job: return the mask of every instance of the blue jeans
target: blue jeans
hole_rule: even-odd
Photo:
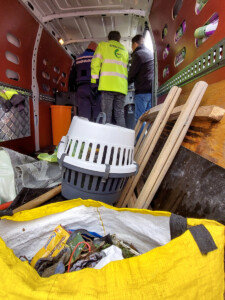
[[[151,108],[151,102],[152,94],[150,93],[146,93],[142,94],[135,94],[134,100],[135,104],[135,118],[136,124],[141,115],[145,112]]]
[[[151,102],[152,94],[150,93],[147,93],[143,94],[135,94],[134,100],[135,104],[135,121],[137,124],[138,120],[143,113],[147,111],[151,108]],[[144,128],[145,124],[146,123],[144,123],[141,128],[136,138],[136,142],[135,143],[137,142]]]

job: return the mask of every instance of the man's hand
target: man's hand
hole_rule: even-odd
[[[98,90],[98,85],[95,83],[91,83],[91,92],[94,98],[98,97],[97,96]]]

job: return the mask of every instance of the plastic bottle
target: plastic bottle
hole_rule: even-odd
[[[194,33],[195,38],[202,38],[211,36],[215,31],[217,29],[218,23],[218,19],[213,22],[209,24],[203,26],[196,29]]]

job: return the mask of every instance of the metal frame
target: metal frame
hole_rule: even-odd
[[[31,96],[32,94],[31,90],[26,90],[28,89],[21,88],[17,86],[14,86],[6,83],[0,82],[0,89],[4,89],[7,88],[15,90],[15,91],[23,93],[25,95]]]
[[[86,38],[82,39],[76,39],[68,40],[64,42],[64,45],[69,45],[75,43],[89,42],[93,41],[93,38]],[[121,37],[121,40],[124,40],[131,41],[131,37]],[[105,40],[103,38],[94,38],[94,39],[96,42]],[[106,35],[105,39],[106,41],[107,40],[107,36]]]
[[[48,4],[48,2],[45,2],[46,12],[44,12],[38,1],[34,2],[35,1],[19,0],[20,3],[28,9],[30,13],[34,16],[37,21],[45,27],[48,32],[52,35],[54,39],[58,41],[58,38],[63,37],[64,41],[64,45],[62,47],[66,53],[70,56],[74,53],[70,48],[70,44],[78,43],[82,43],[89,42],[89,38],[88,39],[84,36],[80,27],[76,21],[76,17],[100,16],[102,21],[103,29],[105,25],[104,22],[104,16],[111,17],[112,26],[112,30],[115,30],[115,25],[113,17],[117,15],[127,15],[138,18],[145,18],[146,20],[149,10],[141,9],[132,9],[128,4],[128,9],[124,9],[124,4],[117,4],[103,5],[102,1],[98,0],[98,6],[83,6],[81,2],[77,1],[78,7],[72,7],[68,0],[65,1],[65,7],[61,6],[62,2],[58,0],[53,1],[53,6]],[[59,32],[64,30],[62,25],[61,30],[57,30],[57,29],[54,23],[58,22],[62,19],[68,18],[73,16],[79,31],[81,35],[81,39],[77,40],[72,40],[67,39],[65,31],[65,37]],[[55,4],[58,8],[62,12],[53,13]],[[129,37],[122,37],[122,41],[129,41]],[[103,38],[100,39],[96,38],[90,37],[92,41],[93,40],[103,40]],[[149,2],[150,9],[153,2]],[[80,47],[83,52],[83,46],[82,44]],[[81,51],[76,51],[78,55]],[[53,30],[56,34],[52,34]],[[75,45],[74,49],[78,49]]]
[[[183,86],[191,82],[216,70],[225,66],[225,57],[224,53],[225,49],[225,39],[223,39],[196,59],[190,64],[166,82],[159,87],[158,92],[158,97],[163,96],[161,95],[167,94],[171,87],[175,85],[178,86]]]
[[[43,27],[40,23],[39,25],[38,31],[37,33],[33,51],[32,60],[32,97],[33,105],[34,123],[35,143],[35,150],[38,151],[40,150],[39,135],[39,88],[37,80],[36,72],[37,68],[37,55],[40,41],[43,29]]]
[[[113,10],[109,10],[111,9],[107,10],[92,10],[88,11],[88,10],[83,11],[71,12],[67,12],[49,15],[44,17],[41,17],[41,21],[44,23],[57,19],[63,18],[74,17],[86,16],[105,15],[125,15],[123,14],[134,15],[144,17],[146,16],[146,12],[142,10],[129,9]]]
[[[16,91],[21,93],[30,97],[32,97],[33,94],[32,91],[27,89],[21,88],[20,87],[5,83],[1,82],[0,83],[0,89],[4,89],[7,88],[12,89]],[[52,97],[47,95],[41,94],[39,96],[40,101],[41,100],[52,102],[55,102],[55,98]]]

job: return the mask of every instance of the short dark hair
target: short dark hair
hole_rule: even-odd
[[[109,32],[108,36],[108,40],[114,40],[119,42],[121,38],[120,32],[116,31],[112,31],[110,32]]]
[[[140,44],[138,45],[144,44],[144,39],[143,35],[139,34],[135,36],[132,38],[132,44],[135,43]]]

